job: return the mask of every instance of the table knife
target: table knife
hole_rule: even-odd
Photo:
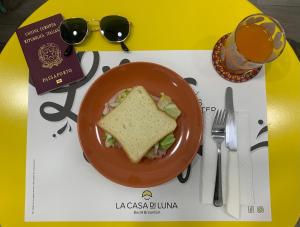
[[[227,87],[225,97],[225,108],[227,112],[226,131],[226,136],[225,138],[226,146],[229,150],[228,155],[228,166],[227,189],[227,201],[226,208],[227,213],[235,218],[239,219],[240,209],[239,174],[238,158],[237,143],[237,128],[235,118],[234,106],[233,101],[233,92],[231,87]]]

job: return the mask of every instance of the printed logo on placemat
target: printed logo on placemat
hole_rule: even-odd
[[[133,214],[138,215],[147,215],[160,214],[164,211],[169,210],[175,210],[179,208],[179,206],[178,202],[174,201],[156,201],[152,199],[154,197],[152,192],[150,190],[146,190],[142,192],[141,197],[144,200],[138,199],[134,201],[126,201],[116,202],[114,207],[118,210],[123,211],[128,210],[133,212]]]
[[[146,200],[150,200],[152,197],[152,192],[148,190],[145,190],[142,194],[142,198],[144,198]]]

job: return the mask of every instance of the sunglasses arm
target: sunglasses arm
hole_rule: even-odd
[[[121,42],[120,42],[122,50],[128,52],[129,52],[129,48],[127,47],[123,41]]]

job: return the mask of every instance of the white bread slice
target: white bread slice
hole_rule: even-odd
[[[112,135],[122,146],[130,160],[134,163],[138,163],[151,147],[168,134],[175,130],[177,125],[175,120],[157,108],[156,104],[148,93],[142,86],[135,86],[122,103],[101,119],[98,123],[99,127],[100,127]]]

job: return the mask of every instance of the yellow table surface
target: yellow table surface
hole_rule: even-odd
[[[269,132],[269,149],[272,222],[165,222],[161,223],[119,222],[115,223],[101,222],[92,222],[84,223],[66,222],[58,223],[54,222],[24,223],[26,141],[28,89],[28,68],[15,33],[0,55],[0,196],[0,227],[40,226],[118,226],[150,226],[154,225],[161,226],[171,225],[176,226],[182,225],[215,227],[220,226],[278,226],[283,227],[294,226],[300,216],[300,64],[290,46],[287,45],[282,55],[275,61],[266,65],[267,112]],[[153,0],[149,1],[133,0],[75,0],[71,1],[49,0],[29,17],[24,23],[25,25],[55,14],[60,12],[66,17],[100,18],[106,15],[116,14],[125,16],[133,22],[132,34],[126,43],[132,50],[191,49],[211,49],[220,36],[233,30],[240,20],[250,14],[260,12],[246,0],[211,0],[207,1],[191,0],[182,1],[170,0]],[[120,50],[120,46],[107,43],[98,33],[93,33],[88,40],[76,50]]]

